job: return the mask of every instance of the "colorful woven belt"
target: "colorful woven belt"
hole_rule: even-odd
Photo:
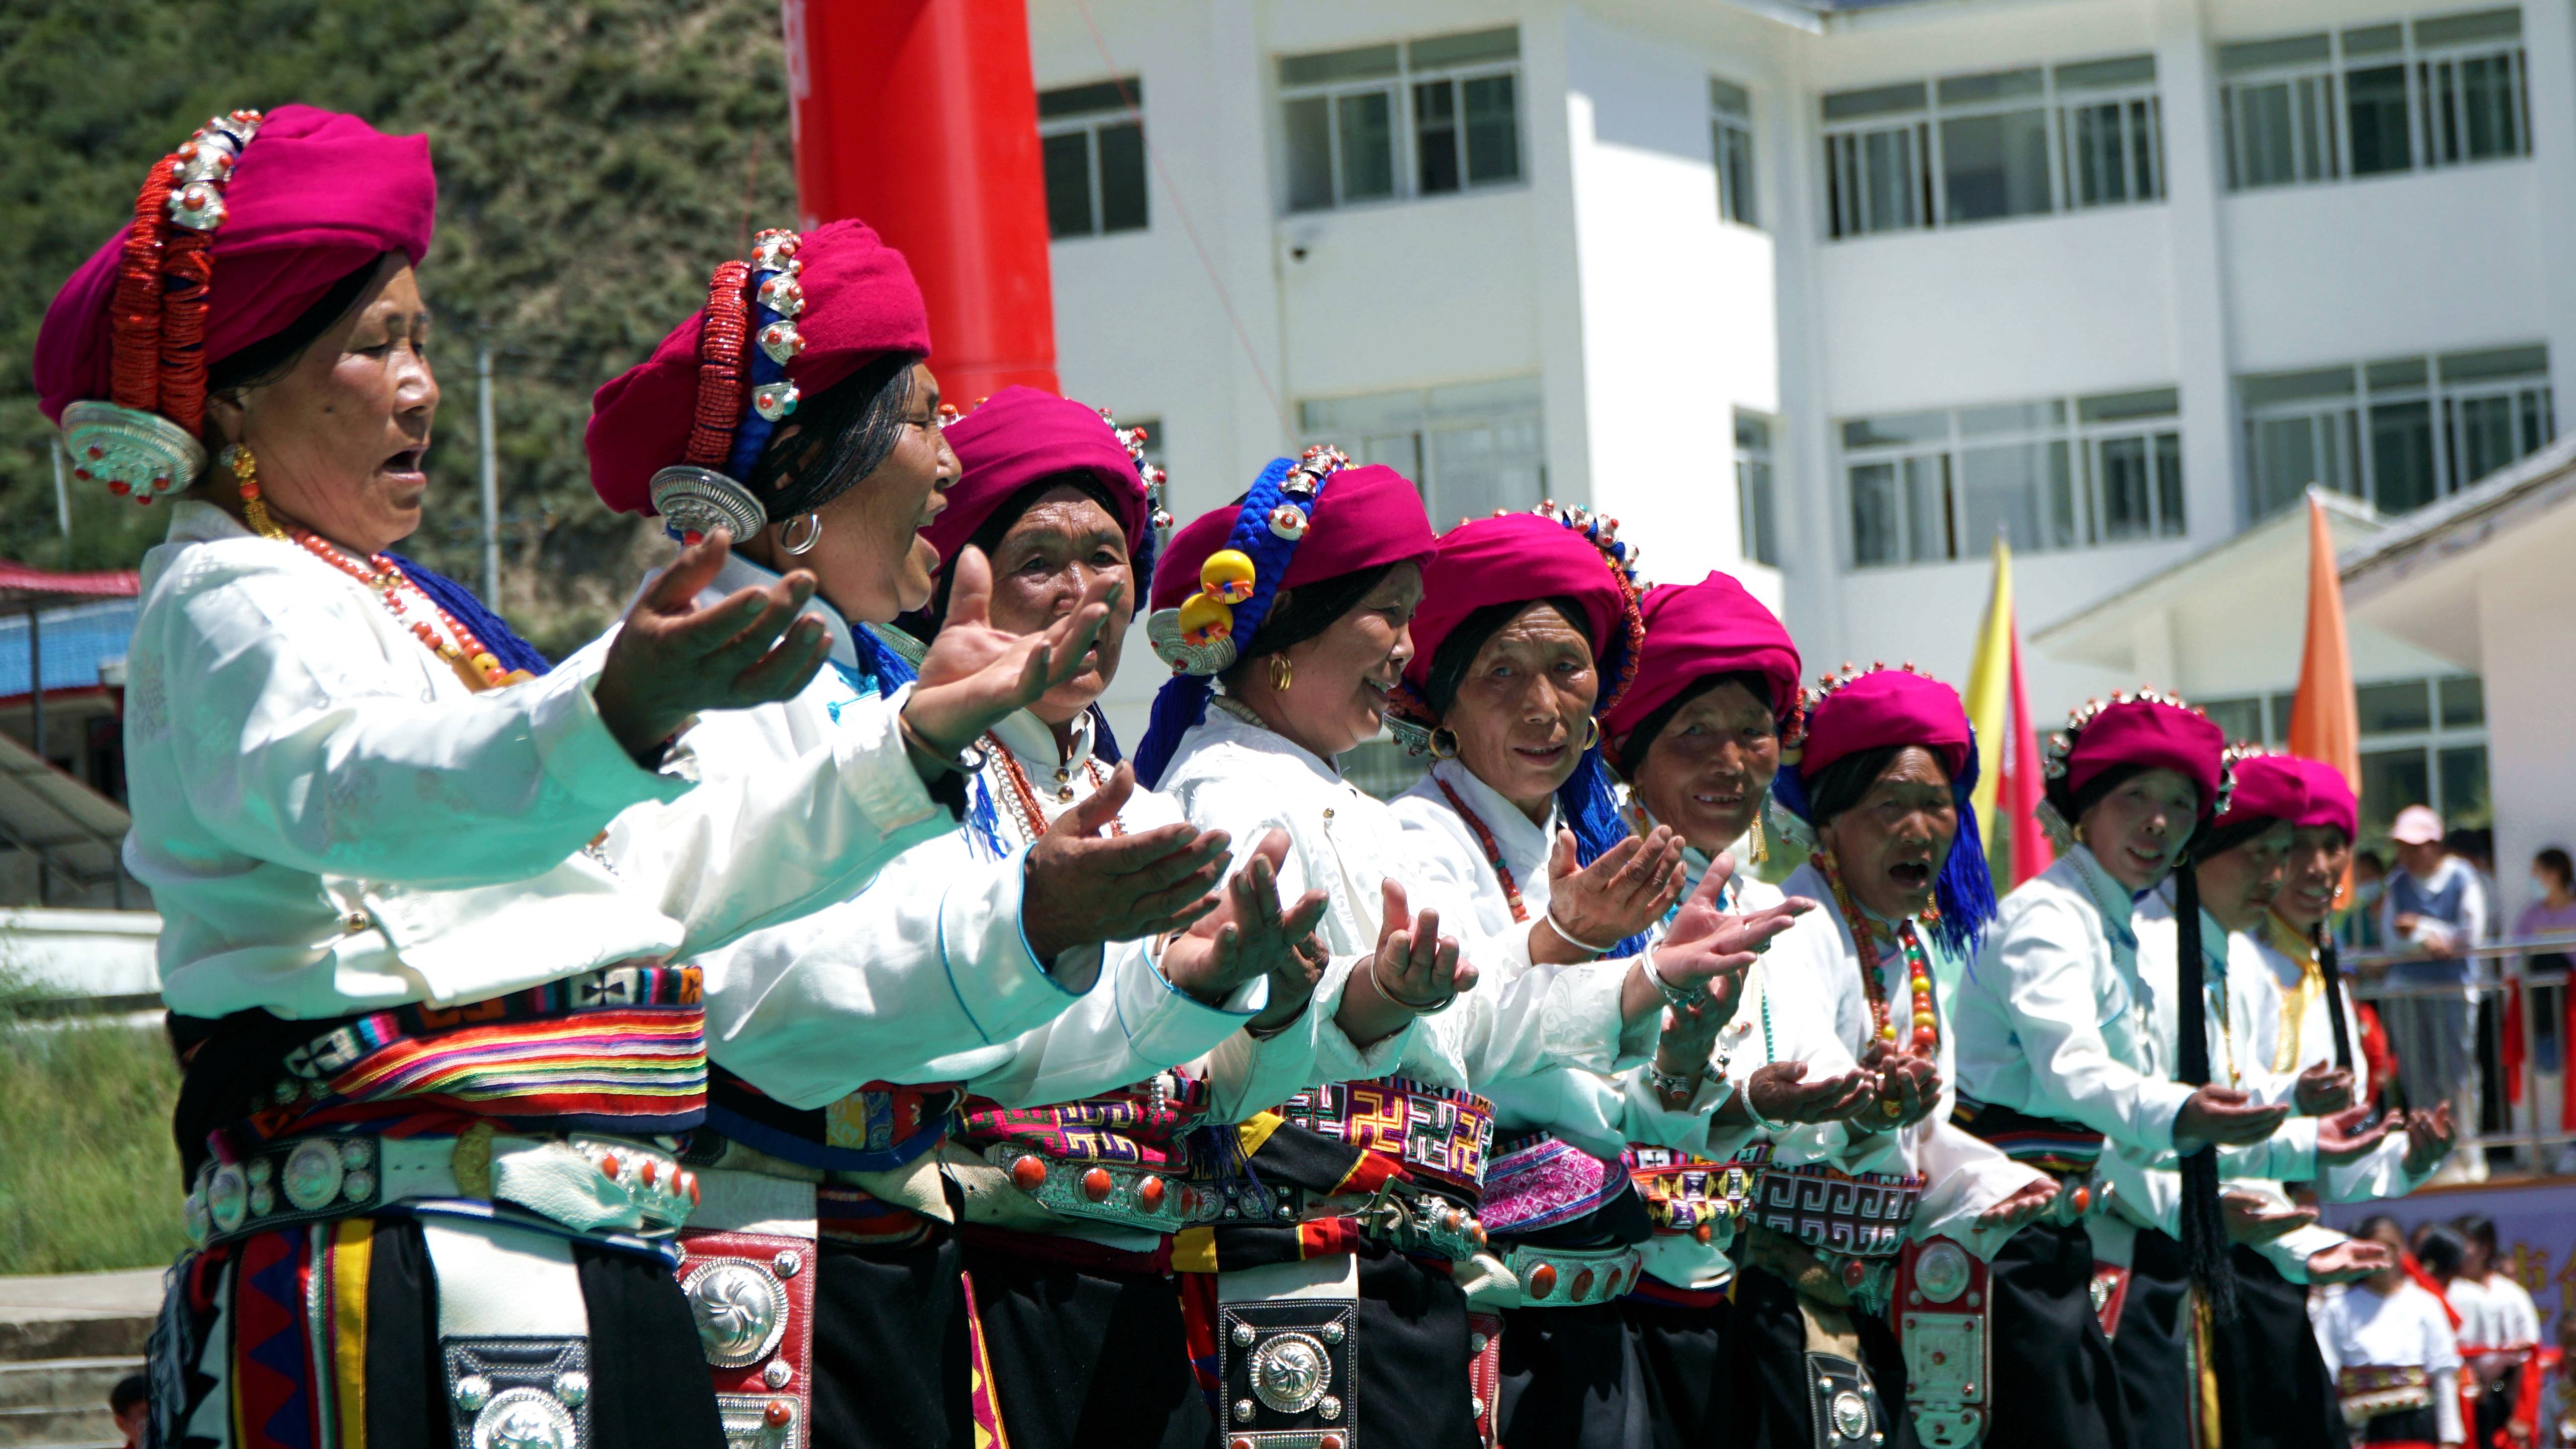
[[[790,1109],[720,1066],[713,1069],[706,1123],[724,1136],[769,1155],[822,1171],[884,1172],[904,1166],[936,1147],[948,1134],[961,1092],[942,1084],[904,1085],[874,1082],[816,1109]]]
[[[1133,1088],[1071,1102],[1030,1108],[1006,1108],[985,1099],[970,1099],[964,1106],[957,1136],[979,1150],[1005,1142],[1055,1161],[1114,1164],[1173,1172],[1186,1171],[1189,1158],[1184,1136],[1206,1109],[1209,1092],[1205,1083],[1168,1070]]]
[[[247,1156],[259,1143],[320,1127],[356,1123],[387,1127],[396,1119],[447,1116],[494,1118],[527,1130],[573,1130],[649,1137],[687,1131],[704,1119],[707,1085],[700,970],[645,962],[605,968],[506,995],[444,1009],[415,1004],[344,1019],[283,1052],[269,1101],[223,1132],[231,1156]]]
[[[1998,1148],[2013,1160],[2062,1177],[2090,1175],[2104,1148],[2105,1136],[2079,1124],[2029,1115],[2013,1108],[1976,1101],[1961,1093],[1956,1100],[1952,1117],[1953,1124]]]
[[[2342,1369],[2337,1375],[2337,1391],[2348,1420],[2361,1420],[2386,1414],[2428,1407],[2432,1401],[2429,1377],[2423,1367],[2359,1365]]]
[[[1530,1233],[1572,1222],[1600,1209],[1629,1186],[1618,1164],[1598,1158],[1554,1137],[1542,1134],[1515,1140],[1496,1154],[1488,1169],[1478,1215],[1487,1231],[1496,1236]]]
[[[1423,1085],[1396,1077],[1370,1081],[1335,1083],[1300,1091],[1279,1109],[1285,1121],[1335,1141],[1384,1154],[1401,1162],[1409,1170],[1473,1195],[1480,1193],[1493,1137],[1493,1107],[1474,1093]]]
[[[1632,1143],[1622,1157],[1658,1235],[1688,1235],[1705,1244],[1713,1238],[1716,1228],[1740,1220],[1752,1200],[1754,1185],[1770,1156],[1770,1143],[1753,1143],[1727,1162],[1720,1163],[1659,1146]]]

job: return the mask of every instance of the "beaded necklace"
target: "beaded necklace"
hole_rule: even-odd
[[[989,732],[982,738],[988,756],[1008,787],[1008,803],[1026,841],[1033,843],[1046,832],[1048,823],[1031,782],[1011,752],[995,734]],[[1085,772],[1095,791],[1106,784],[1095,759],[1085,758]],[[1113,817],[1107,829],[1111,836],[1123,835],[1123,825]]]
[[[1856,907],[1840,874],[1827,856],[1814,857],[1834,896],[1837,906],[1852,931],[1877,1039],[1893,1046],[1908,1042],[1916,1054],[1932,1057],[1938,1053],[1938,1027],[1929,957],[1912,919],[1896,923],[1896,936],[1907,970],[1912,1009],[1911,1033],[1901,1034],[1887,1004],[1876,933],[1868,917]]]
[[[256,483],[242,475],[247,471],[238,460],[234,465],[247,516],[256,533],[273,540],[297,544],[317,558],[359,582],[430,651],[448,664],[473,689],[479,691],[511,685],[533,677],[528,672],[508,670],[474,633],[417,587],[391,558],[377,553],[363,563],[303,526],[281,527],[268,512]],[[404,593],[406,589],[446,627],[444,637],[426,620],[413,617]]]
[[[1514,875],[1502,858],[1497,842],[1488,827],[1447,782],[1434,777],[1434,782],[1448,801],[1470,828],[1499,880],[1515,923],[1526,923],[1529,918]]]

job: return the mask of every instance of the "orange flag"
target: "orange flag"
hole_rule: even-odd
[[[2336,766],[2358,792],[2360,785],[2357,703],[2335,553],[2326,512],[2312,491],[2307,501],[2310,520],[2309,586],[2303,658],[2288,731],[2288,744],[2291,754]]]

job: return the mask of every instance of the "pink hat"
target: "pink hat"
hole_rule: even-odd
[[[436,181],[425,136],[387,136],[357,117],[291,103],[262,116],[222,185],[218,222],[207,245],[213,265],[198,356],[209,365],[285,329],[335,285],[391,250],[419,265],[431,244],[436,206]],[[73,273],[53,299],[39,330],[32,369],[40,410],[57,422],[68,403],[111,397],[114,341],[111,312],[130,222]]]
[[[1415,485],[1391,467],[1372,465],[1340,469],[1317,494],[1289,563],[1275,587],[1291,588],[1372,567],[1412,560],[1429,562],[1439,547]],[[1150,600],[1154,609],[1174,608],[1201,588],[1201,568],[1211,555],[1225,548],[1241,513],[1239,505],[1227,504],[1198,517],[1173,537],[1156,572]]]
[[[1613,708],[1633,676],[1644,631],[1637,591],[1628,570],[1569,517],[1517,512],[1464,523],[1439,538],[1436,557],[1425,567],[1423,600],[1410,625],[1415,652],[1404,673],[1405,682],[1418,697],[1426,688],[1433,658],[1451,633],[1479,610],[1492,605],[1571,597],[1583,610],[1585,628],[1603,677],[1595,714]]]
[[[2193,785],[2198,795],[2198,817],[2206,821],[2216,812],[2226,777],[2224,732],[2204,714],[2170,697],[2144,692],[2137,695],[2115,694],[2111,703],[2075,713],[2067,730],[2052,739],[2046,760],[2048,774],[2062,777],[2069,794],[2079,792],[2106,769],[2121,765],[2171,769]]]
[[[860,221],[839,219],[793,239],[794,287],[801,290],[801,306],[789,314],[802,344],[783,363],[783,375],[805,398],[818,395],[889,353],[925,359],[931,352],[926,304],[903,257]],[[654,514],[651,480],[660,469],[684,462],[699,409],[701,333],[708,315],[702,308],[669,333],[649,358],[598,389],[585,438],[594,489],[617,512]],[[742,374],[750,377],[762,344],[746,335]]]
[[[2340,830],[2348,843],[2358,839],[2358,800],[2350,784],[2339,769],[2329,764],[2294,756],[2280,756],[2278,761],[2301,774],[2306,793],[2305,806],[2293,823],[2300,828],[2332,827]]]
[[[2427,805],[2411,805],[2402,809],[2396,816],[2391,829],[2391,839],[2397,843],[2421,845],[2441,844],[2445,834],[2440,816]]]
[[[1888,746],[1921,746],[1935,753],[1954,780],[1965,771],[1971,746],[1971,730],[1958,692],[1946,683],[1908,669],[1875,669],[1833,686],[1808,707],[1804,745],[1796,767],[1803,780],[1812,780],[1841,758]]]
[[[1086,475],[1101,484],[1117,504],[1117,518],[1132,556],[1141,560],[1148,552],[1148,532],[1154,510],[1145,470],[1158,480],[1161,471],[1141,462],[1142,430],[1120,430],[1099,410],[1025,386],[1009,386],[946,427],[944,434],[964,470],[946,492],[946,507],[922,533],[936,548],[944,566],[1001,505],[1033,483],[1067,474]]]
[[[1798,708],[1801,661],[1795,644],[1776,616],[1727,574],[1713,572],[1696,585],[1659,585],[1648,592],[1640,606],[1647,634],[1633,682],[1616,707],[1604,716],[1604,730],[1611,739],[1622,739],[1656,711],[1704,677],[1733,672],[1754,672],[1767,680],[1773,714],[1785,724]]]
[[[2227,807],[2219,818],[2228,824],[2257,818],[2284,821],[2297,826],[2309,812],[2311,797],[2307,774],[2301,767],[2307,763],[2292,758],[2257,753],[2235,759]]]

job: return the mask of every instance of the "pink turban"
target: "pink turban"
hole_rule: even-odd
[[[2072,796],[2105,770],[2122,765],[2171,769],[2198,791],[2198,815],[2205,821],[2215,813],[2225,772],[2225,733],[2202,713],[2181,704],[2149,699],[2125,699],[2103,707],[2077,731],[2065,759],[2065,787]]]
[[[809,399],[891,352],[925,359],[931,353],[926,305],[904,258],[858,220],[837,220],[802,235],[794,253],[805,306],[793,320],[804,344],[784,372]],[[649,358],[598,389],[585,438],[594,489],[617,512],[652,514],[651,479],[658,470],[683,461],[697,405],[700,331],[707,315],[702,308],[668,334]]]
[[[2347,843],[2358,839],[2358,801],[2353,789],[2341,770],[2329,764],[2294,756],[2272,757],[2269,762],[2297,772],[2305,788],[2305,801],[2292,823],[2300,828],[2332,827],[2341,831]]]
[[[1373,567],[1411,560],[1430,561],[1439,547],[1415,484],[1388,466],[1347,467],[1333,474],[1317,495],[1305,531],[1276,587],[1292,588]],[[1200,571],[1207,558],[1227,546],[1242,509],[1229,503],[1198,517],[1172,538],[1150,594],[1153,609],[1174,608],[1200,588]]]
[[[1707,676],[1736,672],[1755,672],[1767,681],[1773,715],[1784,724],[1797,709],[1801,663],[1797,649],[1780,620],[1730,576],[1714,572],[1697,585],[1660,585],[1647,593],[1642,608],[1646,637],[1633,683],[1615,708],[1604,717],[1605,732],[1613,739],[1622,739],[1659,709]]]
[[[432,242],[437,188],[425,136],[385,136],[357,117],[290,103],[266,114],[223,188],[224,218],[212,235],[203,356],[211,364],[284,330],[340,281],[393,250],[419,265]],[[33,377],[42,413],[58,423],[67,404],[111,397],[112,303],[129,222],[77,270],[57,293],[42,322],[33,358]]]
[[[2228,806],[2220,820],[2230,823],[2259,818],[2282,821],[2297,825],[2309,810],[2309,788],[2300,762],[2284,756],[2254,755],[2240,759],[2234,764]]]
[[[1859,676],[1831,690],[1809,709],[1804,744],[1797,768],[1803,779],[1813,780],[1837,760],[1887,746],[1922,746],[1935,754],[1954,781],[1965,774],[1973,737],[1959,695],[1950,685],[1931,677],[1903,669],[1878,669]]]
[[[1143,561],[1152,508],[1139,466],[1117,430],[1097,409],[1024,386],[1011,386],[995,394],[947,427],[944,435],[964,468],[961,477],[946,490],[946,508],[922,531],[947,563],[1001,506],[1029,485],[1065,474],[1081,474],[1098,482],[1116,502],[1116,520],[1125,534],[1130,556]]]
[[[1410,625],[1415,652],[1406,669],[1404,680],[1418,697],[1426,688],[1433,658],[1449,635],[1477,611],[1492,605],[1571,597],[1582,609],[1585,628],[1603,679],[1596,714],[1615,705],[1635,670],[1636,643],[1644,634],[1636,591],[1624,570],[1589,537],[1554,517],[1520,512],[1463,523],[1439,538],[1436,556],[1425,568],[1423,600]]]

